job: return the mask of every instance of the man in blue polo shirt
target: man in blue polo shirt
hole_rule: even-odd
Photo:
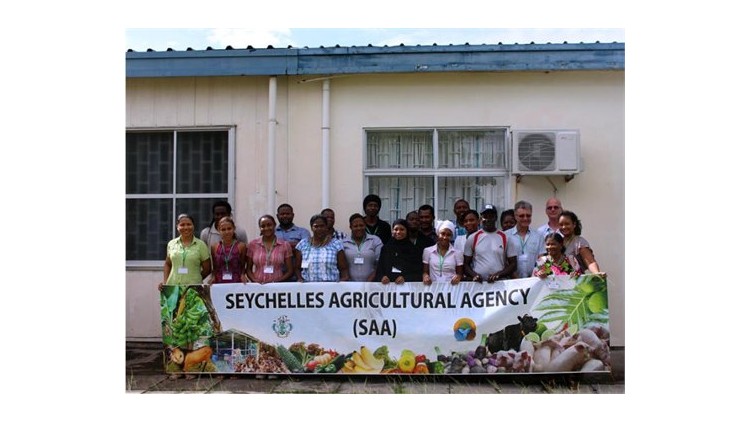
[[[277,217],[279,224],[275,231],[277,239],[281,239],[290,242],[293,252],[298,242],[299,243],[302,239],[310,238],[310,233],[307,229],[297,226],[293,223],[294,213],[292,206],[285,203],[277,207]],[[292,281],[296,280],[296,278],[293,274],[290,280]],[[294,257],[292,257],[293,265],[294,267]]]

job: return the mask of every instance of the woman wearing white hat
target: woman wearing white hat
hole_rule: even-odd
[[[454,285],[460,282],[463,276],[463,254],[456,251],[451,242],[455,229],[455,225],[451,222],[447,220],[442,222],[438,228],[438,239],[435,245],[428,247],[423,250],[423,280],[424,284],[428,285],[435,281],[440,282],[449,282]]]

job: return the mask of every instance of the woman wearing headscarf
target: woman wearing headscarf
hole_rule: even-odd
[[[460,282],[463,276],[463,253],[457,252],[451,242],[455,229],[455,225],[451,222],[446,220],[441,223],[437,230],[438,236],[437,243],[424,249],[422,257],[423,267],[423,274],[422,279],[424,284],[428,285],[434,282],[449,282],[452,284],[456,284]]]
[[[407,234],[408,230],[408,224],[406,220],[402,219],[396,219],[392,225],[391,239],[382,247],[376,274],[376,280],[386,284],[393,281],[399,284],[406,281],[413,282],[421,280],[422,268],[422,250],[410,241]]]

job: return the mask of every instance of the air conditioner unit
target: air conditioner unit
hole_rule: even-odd
[[[520,175],[571,175],[580,173],[581,169],[580,162],[579,130],[519,130],[513,132],[512,141],[512,173]]]

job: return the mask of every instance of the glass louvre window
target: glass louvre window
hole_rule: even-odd
[[[459,197],[467,200],[472,208],[480,210],[482,205],[489,203],[501,210],[506,207],[506,199],[509,191],[508,142],[506,128],[480,128],[471,129],[366,130],[366,167],[364,172],[367,192],[379,195],[382,201],[380,218],[391,222],[397,218],[404,218],[409,211],[416,210],[423,204],[431,204],[435,209],[437,219],[454,219],[453,204]]]
[[[232,202],[230,194],[233,169],[230,165],[231,143],[233,131],[229,129],[213,130],[126,131],[126,259],[129,265],[153,265],[164,263],[167,242],[176,236],[176,216],[182,213],[188,213],[194,218],[196,236],[211,222],[212,216],[211,205],[220,198]]]

